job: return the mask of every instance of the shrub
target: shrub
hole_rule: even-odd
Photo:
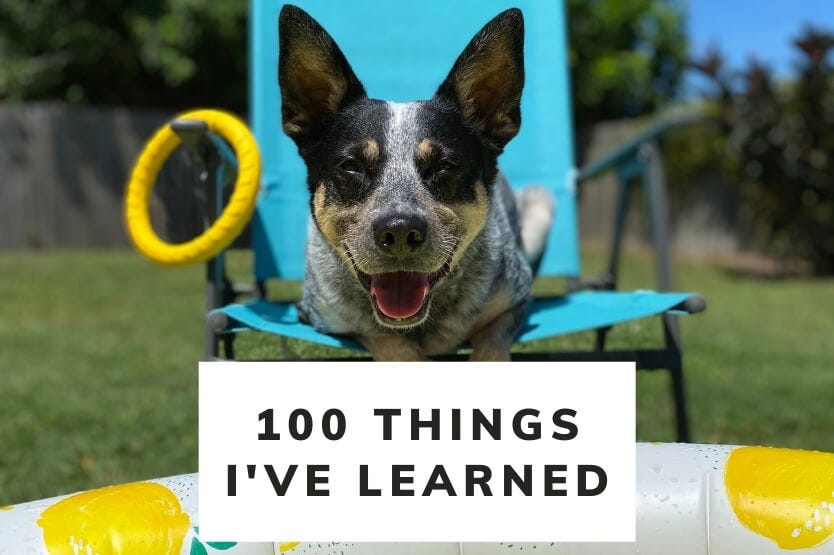
[[[707,105],[723,136],[723,167],[728,178],[739,185],[758,235],[765,241],[771,253],[781,257],[800,258],[808,261],[816,275],[834,275],[834,122],[834,71],[829,54],[834,44],[834,34],[809,28],[794,42],[799,54],[796,80],[788,82],[777,82],[770,68],[754,60],[739,74],[730,73],[719,52],[711,52],[693,66],[712,80],[715,86],[707,98]]]

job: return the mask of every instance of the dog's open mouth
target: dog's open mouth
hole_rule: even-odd
[[[354,266],[357,275],[362,285],[370,295],[375,308],[383,321],[389,322],[394,325],[408,324],[411,319],[417,320],[424,313],[428,303],[429,294],[439,281],[450,272],[451,259],[445,262],[437,271],[429,273],[406,271],[372,274],[366,274]]]

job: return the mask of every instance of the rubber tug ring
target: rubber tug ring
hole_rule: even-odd
[[[168,123],[160,128],[147,143],[134,166],[127,188],[125,200],[125,217],[130,237],[136,248],[143,254],[155,262],[166,265],[183,265],[207,261],[232,243],[250,219],[255,206],[261,174],[261,161],[257,143],[245,124],[233,115],[221,111],[204,109],[187,112],[180,115],[175,119],[188,119],[205,121],[210,131],[218,135],[231,145],[238,162],[238,173],[230,199],[215,222],[200,235],[186,242],[177,244],[165,243],[154,231],[150,221],[149,200],[158,174],[164,162],[182,141]]]

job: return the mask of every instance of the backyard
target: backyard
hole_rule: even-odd
[[[112,484],[197,470],[197,364],[203,353],[203,267],[161,268],[128,250],[0,252],[0,294],[4,300],[0,331],[0,505]],[[830,418],[830,396],[819,393],[834,391],[834,281],[818,279],[767,279],[733,271],[719,264],[681,260],[676,262],[677,290],[699,291],[709,301],[706,313],[682,319],[688,397],[694,440],[705,443],[762,444],[834,451],[834,436],[825,424]],[[666,374],[639,371],[637,379],[637,436],[642,441],[670,441],[674,438]],[[659,323],[651,318],[615,328],[610,337],[610,348],[660,343]],[[643,253],[630,253],[625,259],[620,282],[623,288],[648,288],[654,283],[651,259]],[[278,357],[282,350],[273,338],[250,334],[238,343],[242,358]],[[591,333],[548,340],[555,347],[591,347]],[[600,268],[602,258],[594,250],[584,253],[586,274]],[[232,261],[239,278],[245,278],[246,256],[237,254]],[[296,354],[325,356],[318,348],[292,345]],[[554,287],[556,283],[538,284],[539,292]]]

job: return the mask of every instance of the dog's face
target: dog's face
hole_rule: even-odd
[[[523,82],[523,21],[519,9],[507,10],[492,20],[471,40],[432,100],[408,103],[393,103],[370,99],[335,42],[307,13],[293,6],[284,6],[279,19],[280,50],[278,79],[281,86],[283,130],[295,141],[307,166],[313,218],[322,235],[351,271],[358,284],[366,290],[379,324],[394,328],[407,328],[421,324],[428,315],[433,291],[440,286],[483,227],[489,211],[498,155],[520,126],[520,99]]]

